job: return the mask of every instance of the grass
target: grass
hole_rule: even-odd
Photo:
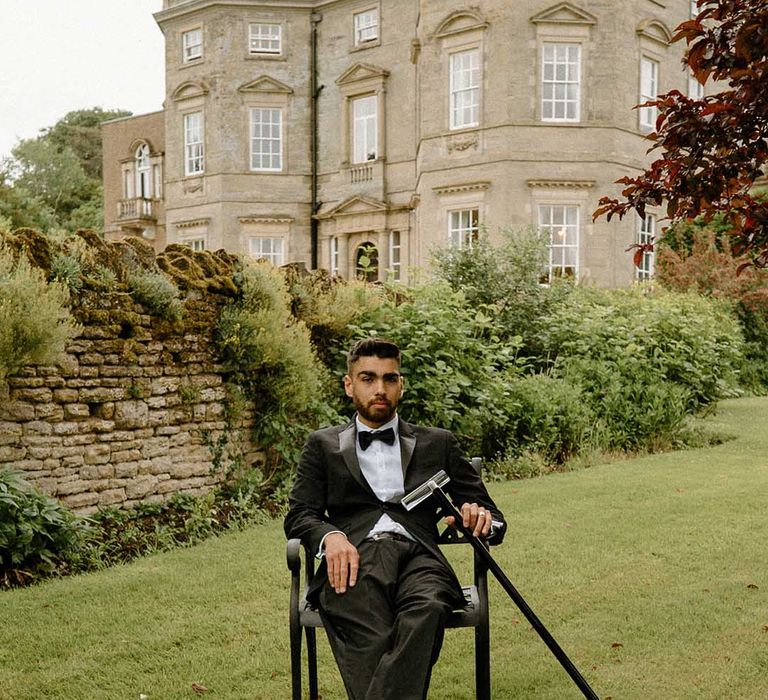
[[[663,454],[518,482],[491,484],[491,491],[511,521],[508,541],[494,552],[497,561],[600,696],[605,699],[735,700],[768,698],[768,586],[765,549],[765,497],[768,487],[768,398],[724,402],[711,423],[737,438],[717,447]],[[0,594],[0,700],[119,700],[172,700],[198,697],[193,682],[210,689],[202,697],[232,700],[290,698],[287,611],[288,581],[281,524],[275,522],[97,573]],[[564,700],[583,697],[497,583],[491,582],[493,698]],[[473,698],[472,634],[465,630],[449,630],[441,659],[435,671],[430,700]],[[326,700],[345,697],[325,640],[320,640],[321,692]],[[453,548],[459,570],[468,573],[469,548]]]

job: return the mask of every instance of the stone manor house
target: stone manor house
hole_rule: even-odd
[[[222,248],[279,263],[300,262],[354,278],[363,254],[373,261],[373,278],[408,280],[414,269],[428,265],[431,251],[440,246],[469,246],[482,229],[494,240],[502,227],[536,226],[550,241],[549,264],[542,277],[572,276],[604,286],[620,286],[653,274],[652,253],[636,268],[625,248],[654,235],[658,217],[591,222],[600,195],[618,193],[617,178],[636,173],[650,161],[644,136],[654,128],[654,109],[632,107],[670,88],[700,96],[703,88],[682,69],[682,44],[669,45],[675,27],[691,15],[690,0],[474,0],[465,4],[449,0],[166,0],[154,16],[165,37],[166,96],[163,111],[108,122],[104,126],[105,231],[108,239],[137,234],[153,241],[157,250],[178,242],[197,250]]]

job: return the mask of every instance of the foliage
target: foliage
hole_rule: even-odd
[[[74,231],[79,228],[100,228],[103,222],[102,203],[102,159],[101,122],[131,114],[122,110],[105,110],[98,108],[73,111],[34,138],[19,141],[12,151],[12,156],[0,164],[0,215],[8,217],[14,229],[28,227],[48,232],[58,228]]]
[[[400,346],[404,357],[403,375],[406,381],[405,393],[400,405],[402,414],[408,421],[440,426],[453,431],[471,453],[493,454],[504,446],[503,432],[510,401],[505,389],[507,381],[520,371],[516,356],[519,339],[502,341],[497,332],[494,307],[478,305],[471,308],[462,292],[453,292],[445,281],[419,287],[407,292],[396,289],[390,300],[364,314],[353,327],[353,339],[376,335],[391,339]],[[338,374],[344,374],[343,353],[338,353]]]
[[[314,353],[306,325],[291,315],[290,298],[283,273],[265,261],[247,263],[237,277],[242,297],[223,308],[218,324],[217,335],[225,364],[232,381],[240,385],[255,405],[256,424],[254,438],[268,450],[269,469],[277,481],[283,478],[297,461],[307,430],[321,423],[334,421],[336,416],[327,403],[330,380],[327,372]]]
[[[446,280],[454,291],[462,291],[470,308],[476,305],[495,305],[494,315],[497,319],[497,332],[506,338],[522,337],[521,353],[534,358],[541,354],[540,336],[543,330],[541,324],[549,308],[557,304],[562,296],[568,292],[570,285],[566,283],[544,286],[539,281],[547,259],[547,243],[535,229],[505,229],[500,232],[500,244],[493,245],[485,232],[469,247],[461,248],[451,247],[435,250],[433,257],[438,277]]]
[[[768,271],[752,267],[743,268],[747,256],[733,256],[728,235],[713,228],[689,225],[670,228],[673,236],[665,235],[658,254],[656,280],[667,288],[680,291],[694,291],[702,295],[731,301],[742,326],[745,342],[744,352],[745,362],[741,369],[740,384],[754,392],[761,393],[768,390]]]
[[[603,290],[579,288],[545,320],[548,328],[545,343],[554,364],[553,373],[580,386],[601,424],[596,430],[595,439],[609,447],[635,449],[654,440],[673,440],[686,414],[704,409],[722,396],[732,394],[741,357],[742,339],[738,324],[727,305],[693,295],[658,291],[639,287],[631,290]]]
[[[608,196],[601,198],[594,218],[605,214],[623,216],[633,208],[643,217],[647,206],[661,206],[665,201],[668,216],[674,223],[702,215],[707,222],[720,212],[730,228],[735,252],[739,255],[745,254],[760,267],[768,264],[768,202],[750,191],[768,163],[768,47],[768,4],[763,0],[697,0],[698,16],[680,25],[673,41],[686,40],[688,49],[683,62],[702,84],[711,79],[716,85],[727,81],[727,88],[696,101],[675,90],[645,104],[657,106],[659,113],[655,132],[647,136],[654,143],[650,150],[661,154],[641,176],[621,178],[623,201]]]
[[[579,453],[588,440],[595,417],[579,386],[563,379],[546,374],[537,374],[518,378],[509,383],[507,390],[515,411],[508,416],[508,440],[506,456],[520,456],[526,453],[535,453],[548,465],[561,465]]]
[[[127,284],[136,301],[144,305],[147,309],[161,317],[170,321],[180,321],[183,313],[183,304],[179,297],[179,291],[172,281],[159,271],[143,270],[139,269],[130,273],[127,278]]]
[[[32,490],[18,473],[5,469],[0,469],[0,588],[4,588],[31,583],[42,577],[66,571],[66,561],[77,554],[82,546],[87,527],[83,521],[72,514],[55,500]]]
[[[44,274],[38,269],[32,267],[24,255],[15,260],[12,253],[0,241],[0,379],[26,365],[53,363],[63,351],[67,341],[76,334],[77,328],[68,310],[68,292],[66,287],[59,283],[47,283]]]

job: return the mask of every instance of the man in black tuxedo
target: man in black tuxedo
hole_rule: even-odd
[[[460,583],[437,545],[439,509],[433,497],[407,512],[399,499],[443,469],[451,479],[446,490],[475,536],[490,537],[498,543],[504,535],[504,520],[473,467],[462,455],[455,437],[446,430],[411,425],[398,417],[396,409],[403,392],[399,347],[388,341],[376,338],[360,341],[350,350],[344,386],[358,413],[350,424],[315,431],[307,439],[298,468],[285,521],[286,536],[300,538],[322,561],[310,586],[308,598],[318,606],[350,700],[423,700],[427,694],[432,666],[439,655],[447,613],[464,604]]]

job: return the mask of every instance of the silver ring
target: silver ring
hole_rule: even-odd
[[[485,516],[486,512],[487,511],[481,510],[479,512],[478,510],[478,515],[483,516]]]

